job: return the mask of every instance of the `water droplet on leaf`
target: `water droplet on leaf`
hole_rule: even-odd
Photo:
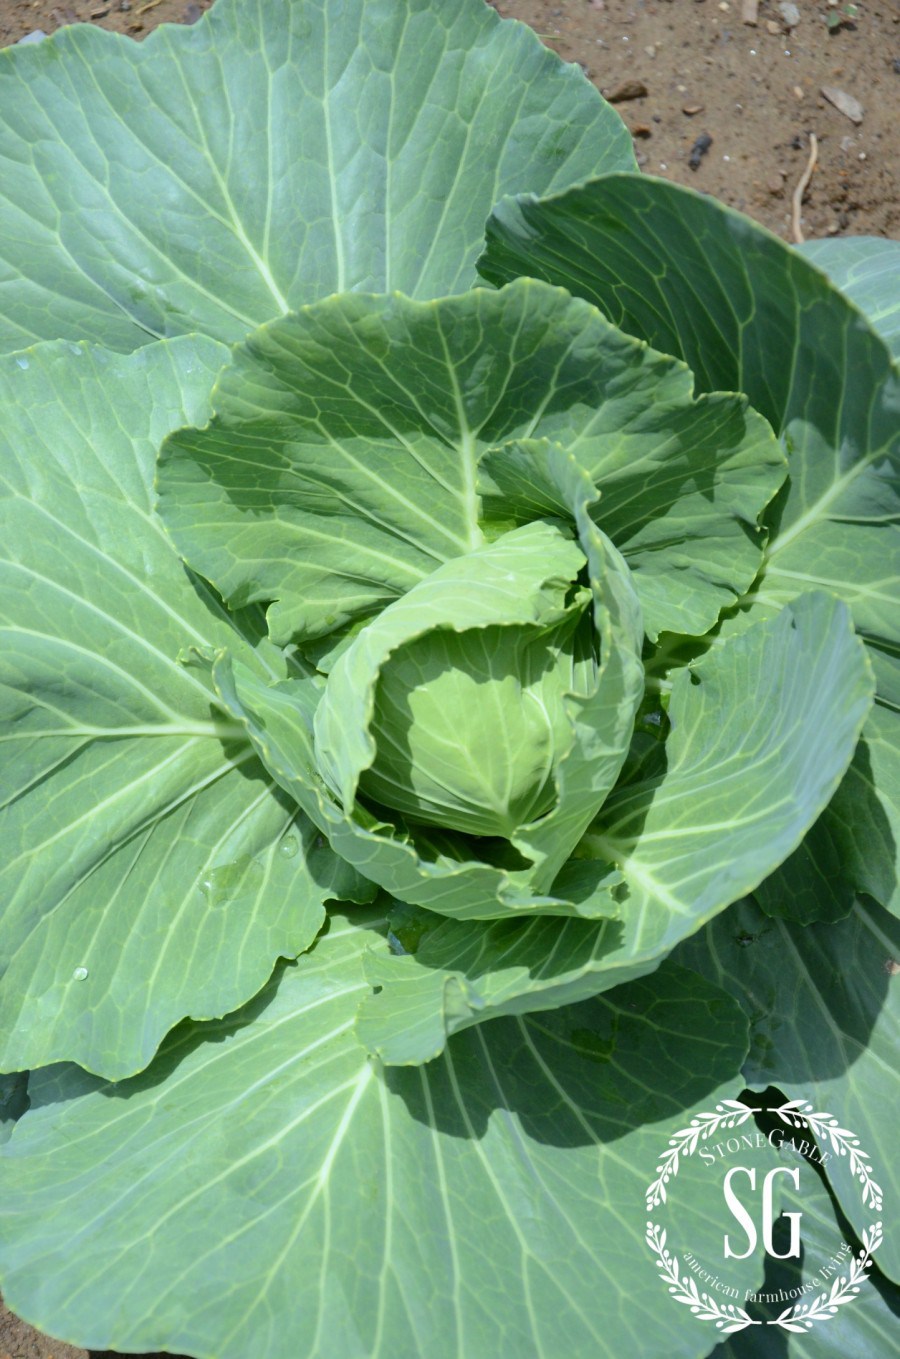
[[[262,863],[249,856],[241,856],[231,862],[223,864],[209,870],[199,884],[199,889],[211,908],[224,906],[238,898],[242,893],[257,890],[264,875]]]
[[[280,852],[286,858],[292,858],[296,856],[299,846],[296,836],[291,835],[284,838],[280,846]]]
[[[87,979],[88,975],[88,969],[82,965],[74,969],[72,976],[73,980],[80,981]]]

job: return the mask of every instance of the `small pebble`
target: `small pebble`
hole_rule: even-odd
[[[629,79],[622,82],[606,95],[606,99],[610,103],[624,102],[645,97],[648,93],[648,88],[642,80]]]
[[[850,120],[857,124],[862,122],[864,115],[864,109],[860,102],[853,96],[842,90],[835,87],[822,87],[821,92],[822,96]]]

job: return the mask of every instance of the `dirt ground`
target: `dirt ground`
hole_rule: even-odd
[[[818,159],[802,208],[801,228],[806,237],[841,234],[900,235],[900,2],[848,4],[841,0],[796,0],[795,5],[759,0],[756,25],[744,24],[745,0],[492,0],[500,15],[524,20],[566,60],[579,62],[599,89],[614,100],[633,133],[639,160],[645,171],[691,185],[753,216],[785,239],[792,239],[791,196],[810,158],[810,132],[818,139]],[[86,21],[141,39],[161,22],[195,22],[212,0],[79,0],[0,0],[0,45],[14,43],[38,28],[49,34],[67,23]],[[88,1359],[88,1352],[54,1341],[29,1328],[0,1306],[0,1359]],[[860,102],[861,122],[854,121],[823,95],[824,88]],[[694,169],[688,162],[700,137],[712,140]]]
[[[497,12],[529,22],[565,60],[580,62],[599,89],[613,100],[634,134],[639,160],[646,172],[687,183],[749,214],[786,239],[791,239],[791,197],[810,156],[809,133],[816,134],[819,155],[800,221],[806,237],[852,233],[900,237],[900,4],[896,1],[848,4],[843,0],[797,0],[793,5],[760,0],[756,26],[742,23],[743,0],[496,0]],[[822,89],[841,92],[862,104],[862,120],[857,124],[822,95]],[[703,134],[713,141],[695,170],[688,163],[693,145]],[[628,83],[645,94],[617,102]]]

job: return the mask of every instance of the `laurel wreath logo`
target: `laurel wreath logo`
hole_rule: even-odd
[[[791,1129],[808,1129],[824,1144],[829,1144],[836,1155],[848,1157],[849,1169],[860,1184],[863,1206],[879,1213],[883,1205],[883,1192],[873,1175],[870,1159],[861,1146],[859,1138],[831,1114],[815,1111],[813,1105],[803,1100],[791,1100],[778,1107],[757,1110],[735,1100],[724,1100],[711,1112],[702,1112],[692,1119],[689,1126],[672,1135],[656,1169],[657,1178],[648,1187],[646,1197],[648,1214],[667,1201],[669,1183],[677,1176],[681,1164],[719,1129],[736,1129],[760,1112],[771,1113]],[[884,1234],[881,1221],[873,1221],[861,1234],[862,1249],[853,1257],[848,1273],[837,1277],[829,1288],[811,1301],[793,1303],[777,1317],[764,1321],[754,1318],[741,1306],[721,1303],[699,1288],[691,1274],[682,1274],[677,1256],[668,1249],[666,1230],[651,1220],[647,1224],[646,1243],[657,1259],[658,1271],[674,1300],[687,1306],[701,1321],[712,1321],[722,1334],[731,1334],[757,1325],[775,1326],[793,1333],[807,1333],[816,1322],[828,1320],[845,1304],[858,1295]]]

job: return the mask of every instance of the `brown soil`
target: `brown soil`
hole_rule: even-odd
[[[692,185],[753,216],[781,236],[791,239],[791,195],[809,159],[809,133],[817,134],[818,163],[803,204],[802,229],[806,235],[863,234],[900,236],[900,170],[896,129],[900,124],[900,5],[887,1],[850,5],[823,0],[796,0],[801,22],[789,32],[777,0],[760,0],[756,27],[742,23],[743,0],[492,0],[499,14],[528,22],[565,60],[578,61],[603,94],[614,96],[627,81],[644,86],[647,92],[617,104],[633,133],[640,163],[647,172]],[[49,34],[65,24],[85,21],[141,39],[161,22],[195,22],[212,0],[0,0],[0,45],[12,43],[38,28]],[[22,1323],[0,1305],[0,1359],[90,1359],[88,1352],[50,1339]],[[856,124],[820,95],[823,87],[839,88],[864,104],[863,122]],[[687,164],[696,139],[705,133],[713,142],[695,170]],[[830,30],[829,13],[845,21]]]
[[[38,28],[49,35],[61,27],[78,22],[91,22],[100,27],[140,39],[163,22],[194,22],[211,6],[212,0],[196,0],[195,4],[184,0],[69,0],[0,0],[0,45],[12,44]]]
[[[803,208],[802,226],[805,236],[852,234],[900,236],[900,172],[897,128],[900,123],[900,3],[848,3],[844,0],[795,0],[801,22],[789,33],[777,0],[760,0],[755,28],[741,22],[744,0],[505,0],[495,0],[498,13],[528,21],[565,60],[578,61],[607,97],[627,82],[640,82],[648,93],[616,105],[633,132],[640,163],[647,172],[692,185],[751,215],[790,240],[791,196],[809,158],[809,132],[817,134],[818,162]],[[863,121],[857,125],[820,95],[823,87],[841,90],[864,105]],[[695,171],[687,165],[693,144],[704,133],[713,143]],[[840,27],[829,29],[829,13],[842,20]]]

